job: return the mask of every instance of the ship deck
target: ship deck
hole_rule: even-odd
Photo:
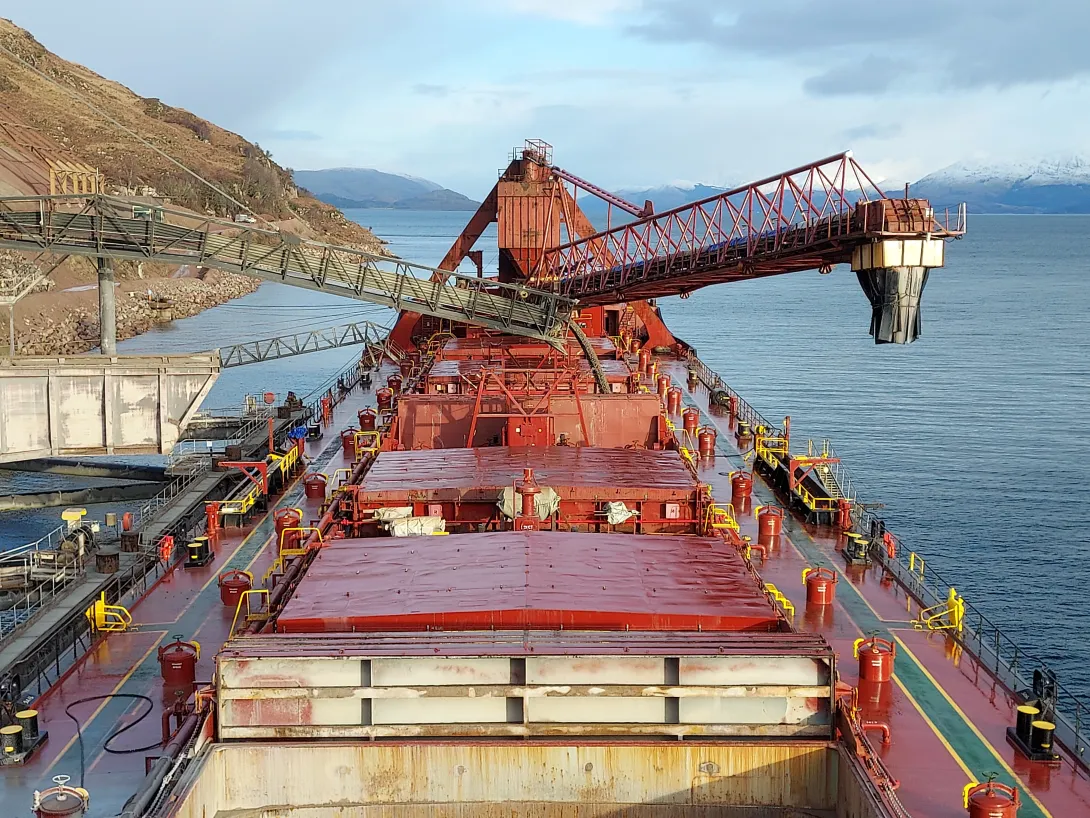
[[[933,818],[963,818],[962,789],[972,781],[982,781],[993,771],[1023,792],[1018,818],[1065,818],[1090,814],[1090,776],[1067,755],[1059,767],[1027,762],[1006,740],[1006,728],[1014,725],[1015,700],[984,666],[941,631],[921,631],[912,627],[920,606],[879,566],[848,566],[839,552],[844,540],[829,529],[812,528],[786,515],[783,536],[759,571],[763,580],[774,584],[796,606],[796,629],[823,634],[842,658],[837,667],[843,682],[858,684],[857,664],[852,658],[854,640],[874,633],[897,644],[893,682],[877,702],[862,702],[865,717],[889,723],[893,743],[883,746],[874,732],[869,736],[880,757],[900,784],[898,796],[910,814]],[[701,410],[701,421],[718,429],[716,459],[699,463],[698,478],[712,486],[713,496],[726,503],[731,497],[730,472],[750,466],[739,452],[724,409],[710,405],[710,394],[704,386],[685,390],[685,403]],[[839,574],[834,605],[807,610],[802,570],[821,566],[833,569]],[[659,371],[669,373],[675,383],[686,383],[687,363],[658,355]],[[754,482],[752,506],[782,503],[760,476]],[[757,520],[754,514],[738,515],[742,534],[758,540]]]
[[[173,641],[175,634],[203,645],[196,672],[198,684],[211,681],[218,649],[226,641],[236,611],[221,603],[216,578],[227,569],[249,570],[259,579],[273,563],[276,551],[273,541],[273,514],[277,508],[302,508],[306,519],[317,518],[318,501],[305,499],[300,480],[295,479],[263,515],[255,516],[246,528],[228,528],[213,561],[204,567],[185,569],[179,564],[160,578],[131,608],[133,629],[99,638],[88,652],[62,674],[33,707],[39,710],[39,727],[50,735],[24,766],[0,767],[0,815],[30,814],[34,791],[50,786],[53,775],[71,775],[73,787],[83,781],[90,794],[90,817],[116,815],[145,777],[145,757],[157,755],[163,711],[170,703],[165,697],[157,655],[158,648]],[[359,387],[334,409],[334,420],[320,440],[306,443],[310,469],[332,476],[350,464],[345,461],[337,431],[355,423],[357,410],[374,405],[373,389]],[[134,725],[111,743],[111,749],[131,752],[123,754],[108,753],[102,748],[112,732]],[[145,697],[87,701],[82,700],[114,694]],[[380,385],[395,368],[381,369],[373,382]],[[76,729],[77,719],[82,733],[82,751]],[[155,745],[145,753],[130,750]]]
[[[796,605],[796,628],[824,635],[840,654],[841,679],[853,685],[857,680],[852,654],[853,640],[872,632],[895,641],[898,647],[893,683],[877,701],[865,703],[868,716],[889,723],[893,743],[883,746],[872,733],[878,754],[900,783],[899,797],[910,814],[932,818],[963,818],[962,787],[994,770],[1024,792],[1019,818],[1065,818],[1090,814],[1090,783],[1084,770],[1066,757],[1058,768],[1025,762],[1006,741],[1005,729],[1014,723],[1014,700],[985,667],[941,632],[921,632],[911,626],[919,609],[899,584],[883,576],[881,567],[849,568],[838,554],[838,537],[786,518],[783,537],[760,570],[763,580],[774,583]],[[34,790],[47,786],[52,775],[68,774],[91,790],[91,816],[114,815],[144,777],[145,753],[114,755],[102,751],[103,741],[118,728],[132,724],[145,704],[122,700],[76,704],[83,699],[117,692],[149,697],[151,714],[115,740],[118,750],[151,744],[159,738],[163,703],[156,649],[177,634],[203,643],[197,679],[210,679],[217,649],[227,636],[234,612],[220,603],[215,577],[228,568],[248,568],[260,577],[273,562],[271,511],[281,507],[304,507],[307,518],[316,516],[316,505],[303,499],[300,485],[294,482],[265,516],[256,517],[248,529],[231,529],[211,566],[188,570],[176,569],[159,580],[133,608],[134,630],[102,638],[35,704],[49,738],[26,766],[0,769],[0,803],[15,814],[28,813]],[[700,463],[699,478],[712,486],[714,497],[723,502],[730,500],[729,472],[744,465],[724,416],[717,407],[709,407],[706,389],[686,390],[686,404],[699,407],[703,421],[720,429],[716,459]],[[307,444],[312,469],[330,474],[346,465],[334,431],[354,423],[356,410],[374,402],[371,393],[356,391],[336,409],[333,425],[321,441]],[[820,611],[806,611],[802,569],[817,566],[831,567],[839,575],[835,603]],[[660,368],[684,385],[686,363],[660,357]],[[758,478],[754,488],[754,504],[776,502],[771,490]],[[756,519],[747,514],[740,518],[742,533],[757,539]],[[82,762],[75,721],[64,712],[69,706],[82,728],[85,751]],[[374,380],[379,385],[392,370],[386,368]]]

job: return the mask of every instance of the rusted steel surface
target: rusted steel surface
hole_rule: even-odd
[[[837,752],[824,742],[767,740],[756,742],[647,742],[577,745],[564,742],[520,743],[375,743],[371,742],[289,743],[235,743],[220,745],[203,755],[184,780],[178,801],[168,809],[169,818],[207,818],[214,815],[249,814],[286,804],[307,805],[296,809],[308,818],[344,811],[369,818],[407,818],[422,815],[444,815],[462,818],[508,818],[513,815],[531,815],[540,818],[602,818],[623,815],[633,818],[770,818],[789,815],[830,816],[837,803]],[[858,818],[874,818],[878,813],[862,810],[850,813]]]
[[[512,360],[540,360],[551,353],[551,348],[546,344],[513,336],[493,335],[486,335],[475,337],[450,339],[444,346],[439,356],[441,359]],[[589,337],[590,345],[600,359],[613,359],[617,357],[617,348],[608,337]],[[566,346],[567,355],[575,357],[582,357],[583,353],[578,343],[571,341]]]
[[[502,365],[482,360],[452,359],[436,361],[427,373],[427,391],[432,392],[435,384],[455,384],[464,389],[479,382],[482,370],[486,367],[492,367]],[[631,375],[631,368],[624,360],[616,359],[600,360],[602,370],[609,383],[625,383]],[[593,390],[593,379],[591,367],[585,357],[577,361],[577,367],[581,389]],[[530,386],[535,386],[531,381]]]
[[[565,432],[573,445],[591,445],[602,448],[621,448],[631,445],[646,447],[658,439],[654,425],[662,410],[661,402],[655,394],[586,394],[580,396],[578,409],[573,395],[554,395],[549,402],[549,411],[553,418],[553,430],[558,435]],[[476,399],[471,395],[411,395],[403,395],[398,402],[398,440],[405,449],[462,448],[466,447]],[[498,437],[507,419],[500,417],[479,417],[474,436],[474,445],[485,445],[488,440]],[[482,411],[503,412],[506,404],[490,396],[482,400]],[[589,441],[585,438],[579,418],[579,409],[583,416]]]
[[[599,685],[485,685],[466,686],[450,685],[430,687],[356,687],[346,692],[343,688],[324,687],[238,688],[221,690],[224,700],[253,698],[274,699],[310,699],[333,698],[341,700],[348,698],[360,699],[451,698],[550,698],[554,697],[585,698],[743,698],[748,696],[784,698],[789,697],[827,697],[832,693],[829,685],[791,685],[781,684],[737,685],[716,687],[639,685],[614,685],[607,687]]]
[[[531,651],[522,657],[445,655],[384,657],[345,654],[322,656],[220,656],[217,673],[217,721],[222,738],[494,737],[507,736],[759,736],[832,737],[833,657],[766,655],[534,655]]]
[[[293,634],[289,637],[272,634],[241,635],[231,638],[220,656],[234,658],[284,657],[427,656],[438,654],[446,656],[525,656],[531,654],[541,656],[594,655],[749,656],[801,656],[819,659],[831,659],[833,651],[826,639],[818,633],[794,632],[767,633],[735,632],[590,632],[537,630],[524,631],[390,632]]]
[[[700,724],[592,723],[576,724],[536,723],[531,725],[508,723],[464,723],[454,724],[413,722],[407,724],[329,725],[293,724],[238,726],[229,723],[221,727],[220,736],[231,740],[242,739],[413,739],[428,738],[499,739],[509,738],[596,739],[668,738],[673,739],[698,738],[785,738],[819,740],[829,739],[829,725],[800,723],[765,725],[735,724]],[[253,708],[251,712],[258,712],[274,708]],[[242,711],[243,707],[233,707],[231,711]]]
[[[770,630],[780,626],[776,611],[741,556],[714,537],[504,531],[439,538],[392,538],[333,541],[321,549],[278,619],[282,632],[507,628],[572,628],[602,630]]]
[[[440,489],[492,492],[510,485],[521,477],[525,468],[533,468],[536,480],[563,493],[578,489],[594,490],[597,496],[612,498],[618,491],[639,489],[646,499],[672,499],[689,496],[695,490],[695,481],[677,452],[586,447],[488,447],[484,448],[391,452],[382,452],[362,482],[367,495],[380,500],[387,492],[400,498],[405,492],[418,492],[423,496]]]

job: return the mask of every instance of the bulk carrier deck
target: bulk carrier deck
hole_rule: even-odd
[[[924,563],[858,501],[830,447],[792,442],[789,422],[774,425],[731,390],[661,320],[653,305],[635,297],[583,308],[574,316],[588,339],[531,339],[406,312],[369,384],[353,390],[323,419],[324,437],[293,443],[299,461],[281,486],[240,511],[217,506],[209,512],[211,563],[171,566],[130,608],[132,625],[100,637],[32,702],[44,740],[22,764],[0,768],[0,801],[9,815],[26,814],[54,774],[74,779],[38,797],[40,815],[89,802],[87,815],[180,818],[452,815],[713,816],[847,818],[1090,815],[1083,723],[1048,674],[1024,681],[955,591],[936,587]],[[567,260],[550,268],[571,274],[574,255],[547,231],[514,230],[559,205],[548,163],[532,151],[513,162],[497,188],[502,277],[531,273],[552,252]],[[591,237],[603,287],[617,287],[607,233]],[[477,217],[447,258],[456,267],[481,233]],[[704,276],[709,252],[737,253],[738,243],[720,242],[700,256]],[[665,284],[638,280],[637,296]],[[886,221],[879,243],[902,228]],[[890,330],[876,311],[875,337]],[[1024,734],[1033,758],[1016,746]]]

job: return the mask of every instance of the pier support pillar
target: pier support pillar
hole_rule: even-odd
[[[102,355],[113,356],[117,355],[116,344],[116,300],[114,272],[108,259],[99,257],[98,264],[99,320],[100,326],[100,351]]]

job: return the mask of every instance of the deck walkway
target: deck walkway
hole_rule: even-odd
[[[186,640],[196,640],[203,646],[197,669],[198,682],[212,679],[216,653],[227,637],[235,611],[220,603],[217,576],[227,569],[248,569],[260,578],[273,562],[273,512],[280,507],[301,507],[306,518],[317,518],[318,502],[305,500],[299,479],[294,480],[263,514],[254,518],[246,528],[229,528],[211,565],[188,570],[177,566],[163,575],[131,608],[135,625],[130,631],[101,638],[33,705],[40,710],[40,726],[49,732],[49,740],[25,766],[0,768],[0,803],[14,814],[29,813],[34,790],[48,786],[51,775],[71,774],[75,786],[82,778],[91,795],[92,816],[114,816],[144,777],[144,757],[157,755],[155,750],[121,755],[104,752],[103,744],[119,728],[138,720],[138,724],[114,742],[114,749],[124,750],[154,744],[161,735],[161,715],[167,702],[160,676],[156,649],[179,635]],[[307,443],[308,468],[330,475],[346,465],[337,431],[355,424],[358,409],[374,404],[373,388],[359,387],[335,408],[333,421],[320,440]],[[148,716],[139,718],[149,704],[127,698],[78,703],[83,699],[117,693],[146,696],[152,704]],[[83,735],[83,751],[77,739],[73,717],[79,719]],[[382,368],[373,382],[382,384],[392,368]]]
[[[984,780],[988,772],[997,771],[998,779],[1023,791],[1019,818],[1061,818],[1090,815],[1090,779],[1068,758],[1057,768],[1026,762],[1006,741],[1006,728],[1013,725],[1015,701],[982,664],[962,651],[946,633],[914,630],[912,623],[920,608],[881,566],[849,567],[839,552],[845,541],[831,530],[809,527],[789,516],[784,519],[784,533],[760,571],[763,579],[776,585],[796,607],[795,624],[800,630],[823,633],[839,652],[838,671],[843,682],[858,684],[857,664],[853,657],[853,641],[873,633],[898,643],[893,682],[877,701],[863,702],[864,717],[889,722],[893,743],[884,747],[873,732],[870,737],[884,763],[901,783],[898,796],[912,815],[933,818],[963,818],[962,790],[967,783]],[[709,393],[704,386],[685,390],[685,403],[701,410],[701,421],[718,429],[716,459],[700,463],[698,478],[712,486],[713,495],[721,502],[731,501],[730,472],[748,466],[738,449],[724,409],[709,404]],[[804,568],[821,566],[835,570],[839,577],[834,605],[808,610],[801,576]],[[751,507],[782,503],[759,475],[755,481]],[[670,374],[674,383],[686,384],[687,364],[659,356],[659,370]],[[757,524],[753,512],[738,515],[742,533],[757,541]]]

